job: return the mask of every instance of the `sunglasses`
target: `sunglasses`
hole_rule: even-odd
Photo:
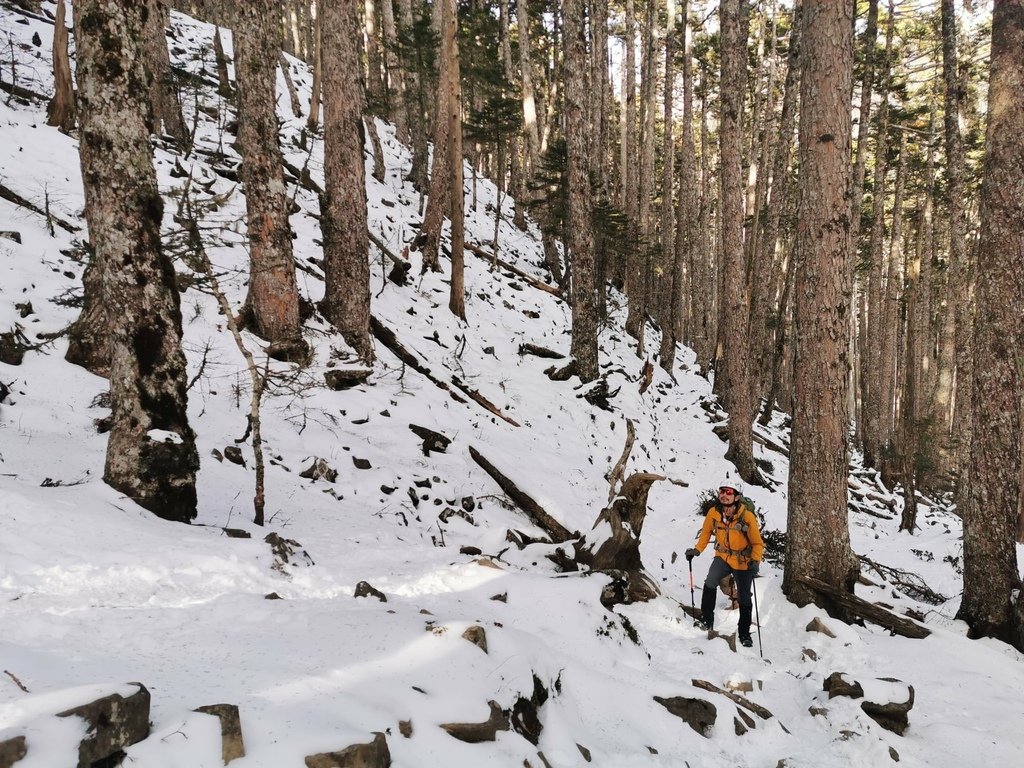
[[[727,487],[720,487],[719,490],[719,494],[724,495],[735,495],[736,493],[735,489]]]

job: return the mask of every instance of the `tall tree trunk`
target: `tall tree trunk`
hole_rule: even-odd
[[[291,71],[291,66],[283,50],[279,52],[279,65],[289,98],[289,103],[292,113],[295,118],[299,118],[302,116],[301,105],[298,94]]]
[[[900,529],[913,533],[917,526],[917,508],[913,493],[918,483],[918,456],[922,446],[921,393],[928,332],[928,315],[923,310],[923,296],[928,290],[922,278],[922,264],[927,253],[919,235],[914,253],[906,262],[906,316],[905,361],[902,383],[901,404],[898,433],[898,451],[900,463],[900,479],[904,489],[905,502]],[[901,156],[900,171],[902,176],[905,167],[906,133],[901,143]],[[921,203],[922,213],[921,220],[925,215],[925,203]],[[924,229],[922,220],[919,226],[919,231]]]
[[[866,23],[863,39],[864,51],[864,61],[860,91],[856,152],[854,165],[853,182],[851,188],[851,243],[854,261],[857,257],[858,241],[861,226],[863,197],[867,155],[868,138],[872,105],[872,95],[875,76],[875,54],[877,38],[878,0],[868,0]],[[890,9],[890,27],[894,15]]]
[[[412,149],[412,160],[407,178],[421,194],[426,191],[428,182],[428,169],[427,114],[425,88],[425,78],[421,76],[419,62],[410,60],[414,52],[404,48],[402,64],[406,89],[406,110],[409,117],[409,129],[411,133]],[[398,21],[400,34],[409,35],[415,23],[410,0],[396,0],[398,4]]]
[[[322,66],[321,29],[320,13],[318,13],[314,23],[313,60],[313,71],[310,98],[309,113],[307,119],[307,130],[312,133],[316,131],[319,125],[321,106],[322,82]]]
[[[851,593],[859,569],[850,545],[847,517],[848,450],[847,439],[847,407],[851,296],[850,217],[849,207],[851,119],[849,106],[853,71],[852,3],[806,2],[803,9],[800,139],[801,191],[797,223],[796,338],[795,392],[789,479],[788,531],[783,588],[791,600],[802,606],[812,601],[840,614],[841,609],[797,580],[810,576]]]
[[[394,10],[394,0],[378,0],[381,5],[382,29],[384,41],[384,58],[387,77],[387,87],[386,91],[389,113],[393,117],[397,136],[400,141],[407,142],[409,135],[409,118],[405,93],[406,87],[402,68],[398,60],[397,51],[398,34]]]
[[[163,208],[153,164],[145,115],[149,84],[143,66],[142,39],[145,7],[140,4],[79,0],[74,6],[78,91],[81,102],[80,158],[87,203],[85,214],[102,281],[103,301],[109,310],[111,422],[103,480],[143,507],[163,518],[187,523],[196,516],[195,474],[200,464],[187,414],[186,363],[181,347],[181,313],[172,260],[162,251],[160,232]]]
[[[673,194],[675,155],[673,115],[674,111],[674,58],[676,29],[675,0],[666,0],[667,20],[665,34],[665,65],[664,90],[662,195],[661,224],[662,263],[664,270],[665,289],[659,297],[659,312],[662,336],[659,357],[662,368],[671,375],[675,354],[675,344],[680,302],[676,301],[676,295],[681,291],[683,262],[676,257]]]
[[[866,343],[867,357],[862,361],[865,390],[862,396],[863,440],[864,464],[869,467],[879,466],[886,438],[884,410],[888,407],[884,400],[882,362],[885,335],[883,282],[885,221],[884,214],[888,150],[888,132],[890,65],[890,55],[894,31],[894,14],[890,14],[886,34],[886,54],[882,64],[886,69],[880,101],[879,127],[876,142],[872,215],[872,225],[869,253],[870,266],[867,296]],[[856,247],[854,243],[852,256],[856,259]],[[857,216],[851,214],[851,226]],[[866,143],[867,126],[863,129]]]
[[[859,262],[860,234],[863,215],[863,199],[874,80],[874,70],[877,35],[878,0],[869,0],[864,37],[864,62],[860,90],[856,152],[851,190],[851,246],[854,263]],[[858,352],[854,357],[855,361],[853,378],[855,383],[854,409],[858,441],[865,454],[865,464],[872,467],[875,462],[874,444],[876,411],[871,395],[872,378],[869,363],[876,360],[868,350],[870,329],[868,325],[870,305],[868,298],[869,286],[860,284],[859,271],[855,271],[855,295],[859,295],[859,309],[854,319],[856,331],[855,342]],[[890,7],[890,23],[893,15]]]
[[[66,8],[64,0],[58,0],[56,11],[52,49],[54,76],[54,94],[47,106],[47,125],[58,127],[62,131],[67,133],[74,129],[76,117],[76,107],[68,51],[68,29],[66,25]]]
[[[782,398],[780,394],[787,388],[783,386],[782,378],[787,358],[787,349],[792,346],[789,342],[789,330],[792,325],[790,306],[790,297],[792,293],[795,271],[794,254],[790,253],[789,257],[784,260],[781,271],[782,286],[776,312],[776,324],[773,353],[771,357],[771,364],[769,380],[764,409],[758,419],[759,424],[766,427],[770,422],[775,404],[780,403],[780,409],[792,413],[792,397]]]
[[[701,102],[700,117],[701,150],[700,155],[700,204],[694,254],[696,290],[691,295],[702,299],[697,305],[699,314],[693,344],[705,369],[714,363],[718,313],[717,308],[720,298],[715,277],[715,252],[718,239],[714,232],[715,222],[714,211],[717,201],[713,192],[712,169],[712,142],[710,136],[707,96],[708,84],[708,73],[703,71],[701,81],[700,98]]]
[[[721,332],[724,356],[721,369],[724,380],[722,390],[726,407],[729,412],[729,447],[726,458],[734,462],[741,477],[747,482],[759,481],[759,473],[753,459],[752,436],[753,406],[748,348],[749,302],[743,242],[743,180],[742,175],[743,107],[747,80],[746,41],[742,33],[743,0],[722,0],[719,7],[722,33],[720,134],[721,162],[722,240],[724,292],[722,296],[724,323]]]
[[[955,461],[961,478],[969,472],[970,464],[966,458],[971,455],[972,424],[971,379],[973,374],[972,313],[970,298],[970,280],[974,272],[966,244],[967,222],[964,193],[965,157],[960,127],[962,100],[957,48],[955,13],[952,0],[942,0],[941,7],[943,66],[943,78],[945,87],[944,122],[947,185],[949,201],[950,260],[949,277],[950,294],[955,326],[955,388],[955,411],[950,425]],[[1013,6],[1012,2],[1003,5]]]
[[[1024,0],[997,0],[993,10],[988,121],[981,204],[982,222],[977,267],[977,312],[974,327],[974,374],[972,382],[973,412],[976,433],[985,437],[970,443],[970,470],[962,506],[964,529],[964,593],[957,617],[969,624],[971,637],[990,636],[1004,639],[1024,651],[1024,607],[1013,593],[1022,587],[1018,569],[1015,544],[1022,489],[1022,397],[1024,374],[1020,351],[1024,348],[1024,318],[1018,302],[1024,293],[1024,139],[1019,128],[1024,124],[1024,100],[1018,97],[1024,90]]]
[[[541,147],[536,98],[533,83],[533,68],[531,53],[530,19],[528,9],[528,0],[517,0],[517,22],[519,39],[520,67],[522,90],[524,130],[526,141],[526,156],[528,160],[526,172],[528,182],[538,170]]]
[[[452,158],[450,154],[451,145],[449,134],[451,125],[446,110],[451,98],[450,90],[451,80],[447,70],[452,64],[441,49],[437,87],[437,118],[434,122],[434,140],[428,198],[421,231],[422,270],[440,271],[439,248],[444,216],[452,211],[449,196],[451,189],[451,163],[461,162],[462,158]],[[443,33],[443,25],[437,29]]]
[[[461,84],[458,37],[458,19],[457,0],[444,0],[445,4],[442,39],[444,64],[443,69],[448,82],[447,90],[448,102],[445,116],[448,122],[449,159],[450,165],[449,190],[451,229],[451,279],[449,309],[462,320],[466,319],[465,309],[464,272],[465,208],[462,126],[463,98]]]
[[[608,0],[591,0],[590,6],[591,22],[591,84],[590,88],[591,106],[592,143],[591,154],[591,172],[595,178],[603,196],[607,195],[610,172],[608,163],[609,157],[608,113],[609,109],[608,16]]]
[[[696,149],[693,134],[693,87],[691,41],[688,22],[689,1],[681,0],[680,21],[675,32],[683,49],[682,64],[683,101],[680,137],[679,183],[678,208],[676,218],[675,252],[676,270],[679,280],[672,297],[672,307],[674,341],[691,339],[695,317],[694,298],[696,294],[696,240],[699,194],[696,169]]]
[[[768,381],[770,390],[779,366],[771,358],[773,348],[778,349],[777,345],[771,343],[772,329],[777,336],[785,331],[783,313],[775,308],[781,303],[778,297],[785,291],[786,279],[782,269],[776,266],[780,261],[780,231],[783,212],[789,208],[794,186],[789,170],[792,152],[799,82],[800,54],[801,4],[799,0],[795,5],[790,34],[786,76],[783,87],[783,100],[779,126],[779,137],[774,149],[771,166],[770,188],[767,184],[769,201],[763,208],[758,208],[758,219],[762,220],[762,230],[757,239],[757,247],[754,255],[750,329],[751,357],[755,364],[752,382],[756,388],[753,394],[755,402],[759,400],[761,382]],[[760,423],[768,423],[774,404],[774,395],[768,394]],[[769,318],[773,316],[775,321],[769,329]]]
[[[324,161],[325,189],[322,200],[322,228],[324,247],[325,295],[320,307],[324,314],[364,362],[373,363],[374,353],[370,330],[369,250],[365,177],[363,112],[364,98],[361,83],[351,75],[359,70],[358,43],[359,21],[355,7],[349,0],[320,0],[318,9],[322,47],[322,70],[324,98]]]
[[[568,240],[572,270],[572,331],[571,348],[575,372],[583,382],[593,381],[598,375],[597,324],[597,301],[594,274],[594,252],[591,216],[591,205],[587,82],[587,61],[584,0],[565,0],[563,7],[566,49],[565,126],[567,146],[568,181]]]
[[[776,16],[776,0],[772,0],[767,15],[759,14],[755,63],[753,68],[752,87],[753,95],[750,122],[751,129],[749,151],[745,159],[746,173],[746,183],[744,193],[744,243],[748,280],[751,275],[751,263],[756,250],[759,226],[756,203],[762,172],[764,148],[768,141],[766,126],[772,112],[773,103],[774,47]],[[745,22],[748,38],[750,33],[750,8],[749,3],[743,11],[746,18]]]
[[[377,4],[383,0],[362,0],[364,15],[364,33],[366,64],[366,92],[365,99],[369,113],[376,115],[385,115],[385,103],[383,74],[378,35],[379,25],[378,21]]]
[[[178,93],[171,73],[170,60],[165,31],[170,22],[167,7],[163,0],[146,0],[143,36],[146,64],[150,71],[151,81],[149,97],[152,120],[151,131],[156,134],[165,133],[173,138],[179,145],[184,145],[189,135],[183,119]]]
[[[269,0],[255,0],[237,7],[235,19],[235,63],[238,88],[239,120],[238,141],[242,157],[241,176],[246,197],[248,239],[250,247],[250,282],[244,310],[246,324],[259,335],[275,345],[274,355],[288,358],[305,354],[299,322],[298,296],[282,158],[277,130],[276,93],[279,37],[277,5]]]
[[[626,258],[625,289],[629,302],[625,330],[637,339],[641,338],[641,302],[639,297],[642,293],[644,282],[644,256],[640,243],[640,169],[636,93],[636,18],[634,0],[625,0],[625,59],[624,84],[625,96],[623,152],[624,178],[622,206],[626,216],[628,252]]]
[[[629,310],[626,325],[626,330],[637,339],[637,356],[645,357],[645,330],[646,319],[653,296],[652,288],[654,232],[651,209],[654,196],[655,152],[655,105],[657,60],[658,56],[655,41],[655,33],[657,10],[657,0],[646,0],[643,34],[642,83],[640,114],[639,164],[637,222],[637,270],[632,273],[636,280],[630,285],[629,300]]]

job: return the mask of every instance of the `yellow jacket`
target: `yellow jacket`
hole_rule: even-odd
[[[707,514],[695,548],[702,553],[710,541],[713,532],[715,536],[715,555],[722,558],[734,570],[747,570],[750,560],[761,562],[764,546],[756,516],[744,503],[739,502],[737,511],[728,523],[724,519],[720,508],[716,503]]]

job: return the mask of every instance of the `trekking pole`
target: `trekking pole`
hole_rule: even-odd
[[[760,657],[763,659],[763,646],[761,636],[762,635],[758,607],[756,585],[756,577],[752,582],[752,588],[756,622],[758,630],[759,652]]]
[[[691,607],[693,612],[692,616],[696,626],[696,610],[694,600],[694,583],[693,576],[692,559],[688,558],[690,590],[691,594]]]

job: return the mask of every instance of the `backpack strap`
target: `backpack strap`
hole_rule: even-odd
[[[752,514],[748,508],[744,507],[739,510],[735,522],[727,526],[722,516],[721,507],[714,505],[719,514],[719,524],[715,526],[715,552],[729,555],[738,556],[749,561],[752,554],[752,544],[749,540],[748,533],[750,525],[743,513]],[[740,550],[735,550],[728,547],[727,541],[723,541],[719,535],[719,530],[730,528],[741,532],[747,540],[747,546]]]

